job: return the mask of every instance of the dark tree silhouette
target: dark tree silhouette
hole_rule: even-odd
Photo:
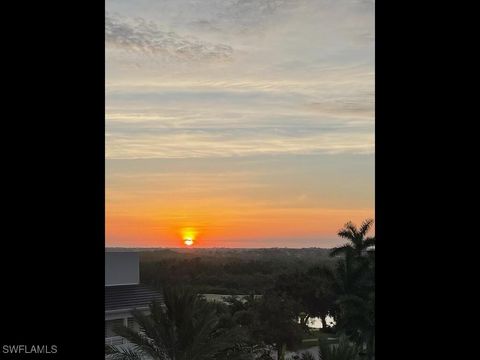
[[[344,255],[348,258],[352,256],[360,256],[364,255],[369,248],[375,245],[375,237],[367,237],[367,234],[371,228],[373,224],[373,219],[368,219],[363,222],[359,228],[358,228],[351,222],[346,223],[342,229],[338,232],[338,236],[349,241],[350,242],[338,247],[333,248],[331,252],[330,251],[330,256],[333,257],[340,255]]]
[[[281,274],[277,279],[275,283],[274,289],[280,296],[288,296],[298,303],[300,323],[306,329],[308,325],[308,320],[312,317],[320,317],[323,329],[327,328],[326,317],[332,314],[337,296],[334,292],[334,282],[335,280],[333,272],[328,268],[324,266],[318,266],[312,268],[305,272],[300,272]]]
[[[150,313],[146,315],[139,311],[133,311],[133,317],[140,327],[138,331],[122,326],[115,329],[116,333],[126,339],[133,345],[128,349],[112,346],[107,349],[113,360],[137,360],[140,356],[147,355],[156,360],[195,360],[228,359],[242,359],[241,346],[244,336],[238,327],[227,329],[219,327],[219,318],[215,311],[215,306],[204,301],[192,290],[172,288],[164,291],[165,306],[157,302],[153,302],[150,306]]]
[[[267,293],[255,306],[255,311],[256,317],[254,326],[252,330],[254,337],[266,344],[275,346],[277,353],[277,359],[284,360],[287,346],[290,347],[296,345],[300,342],[303,332],[301,327],[297,320],[297,316],[296,303],[288,298],[279,296],[274,293]]]
[[[345,225],[343,229],[339,231],[338,235],[343,238],[349,240],[347,244],[333,249],[330,256],[344,255],[343,259],[339,260],[336,267],[336,291],[338,295],[337,304],[339,309],[337,319],[337,327],[358,345],[366,346],[368,359],[374,359],[375,333],[375,237],[366,237],[373,224],[373,220],[369,219],[363,222],[359,229],[350,222]]]

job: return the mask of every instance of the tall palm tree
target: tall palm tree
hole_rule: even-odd
[[[351,222],[346,223],[342,229],[338,232],[338,236],[349,241],[350,242],[341,246],[333,248],[331,252],[330,251],[330,256],[334,257],[342,254],[347,257],[356,256],[362,256],[370,247],[375,246],[375,237],[366,237],[373,224],[375,220],[371,219],[368,219],[363,222],[359,228]]]
[[[215,312],[215,307],[199,298],[197,294],[187,289],[166,289],[164,293],[165,306],[157,302],[153,302],[150,306],[150,313],[147,315],[139,311],[133,311],[132,314],[139,327],[139,331],[122,326],[115,329],[116,333],[126,339],[133,345],[129,348],[111,347],[107,349],[112,360],[137,360],[145,356],[155,360],[193,360],[220,359],[228,357],[233,359],[238,355],[235,350],[242,339],[242,335],[238,328],[226,329],[219,328],[218,323],[219,319]]]
[[[363,222],[359,228],[350,222],[341,229],[338,234],[342,238],[346,239],[350,242],[334,249],[330,252],[330,256],[344,255],[344,259],[339,260],[336,265],[336,292],[339,296],[337,303],[339,309],[337,319],[337,327],[358,345],[367,345],[367,359],[374,359],[375,329],[375,250],[371,248],[375,246],[375,237],[368,237],[367,235],[373,224],[373,219],[368,219]]]

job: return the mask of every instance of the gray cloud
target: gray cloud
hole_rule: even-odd
[[[278,14],[283,11],[295,9],[305,1],[299,0],[235,0],[226,4],[226,6],[219,14],[220,19],[235,23],[238,26],[244,31],[248,31],[251,26],[255,26],[263,24],[269,20],[273,15]]]
[[[106,107],[107,127],[106,152],[109,159],[174,158],[194,158],[286,154],[303,154],[374,153],[374,47],[373,4],[371,0],[143,0],[108,0],[106,24],[107,54],[107,86]]]
[[[193,37],[184,37],[179,35],[174,32],[168,32],[160,30],[155,23],[148,22],[141,18],[129,21],[119,17],[112,16],[107,14],[105,20],[105,33],[106,45],[127,50],[140,52],[168,59],[182,60],[187,61],[206,61],[213,60],[222,61],[229,60],[233,54],[233,48],[224,44],[214,44],[197,39]]]
[[[152,158],[187,158],[290,154],[334,154],[343,153],[364,154],[373,152],[373,134],[368,126],[358,126],[347,129],[343,129],[335,124],[326,123],[322,126],[300,128],[280,127],[270,127],[230,128],[160,128],[150,123],[136,123],[134,129],[130,123],[117,122],[107,127],[106,136],[108,144],[106,158],[113,159]]]
[[[373,121],[374,115],[374,98],[373,94],[369,96],[368,95],[360,94],[363,96],[337,99],[329,101],[325,100],[321,102],[315,102],[307,104],[306,108],[318,114],[330,115],[340,117],[356,117],[362,119],[365,117]]]

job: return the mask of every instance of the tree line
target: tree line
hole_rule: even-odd
[[[111,359],[140,359],[144,354],[154,359],[175,360],[230,360],[272,359],[274,352],[278,360],[285,360],[286,349],[295,349],[306,334],[312,330],[308,326],[309,318],[318,317],[322,320],[322,330],[340,338],[336,345],[330,345],[319,339],[319,357],[323,360],[341,359],[345,360],[374,359],[375,337],[375,237],[367,236],[373,225],[373,220],[366,220],[358,227],[349,222],[337,233],[346,243],[329,251],[331,261],[305,267],[292,266],[286,271],[272,274],[271,283],[259,296],[250,295],[243,299],[233,296],[227,297],[225,303],[209,302],[199,295],[198,288],[185,286],[181,287],[163,286],[165,304],[151,303],[149,315],[133,311],[133,315],[141,330],[135,330],[125,327],[120,327],[114,330],[134,345],[128,349],[111,346],[106,346],[106,352]],[[302,360],[313,359],[313,354],[302,353]],[[327,317],[333,317],[335,324],[327,324]]]

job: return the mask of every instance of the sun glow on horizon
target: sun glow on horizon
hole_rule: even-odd
[[[196,229],[192,228],[183,228],[181,231],[182,237],[185,245],[189,247],[193,245],[196,237],[197,237],[198,232]]]

